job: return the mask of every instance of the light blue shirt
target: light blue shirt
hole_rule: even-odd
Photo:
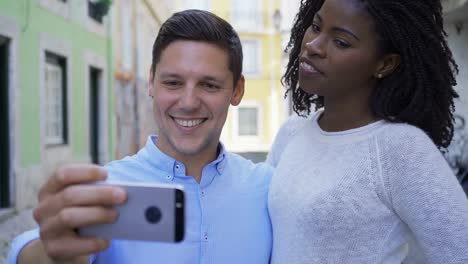
[[[108,172],[108,180],[163,183],[173,183],[183,185],[185,190],[186,200],[186,229],[184,239],[181,243],[169,243],[117,240],[112,240],[109,248],[91,257],[90,263],[111,263],[115,264],[124,263],[202,263],[268,263],[270,257],[272,242],[271,226],[267,208],[267,200],[269,184],[271,179],[272,168],[265,164],[255,164],[235,154],[226,152],[222,146],[218,158],[204,167],[200,183],[196,182],[191,176],[186,176],[185,166],[180,162],[162,153],[155,145],[157,137],[152,135],[147,141],[146,146],[133,156],[109,163],[105,168]],[[38,230],[33,230],[18,236],[13,242],[7,264],[15,264],[18,254],[25,245],[31,241],[38,238]]]

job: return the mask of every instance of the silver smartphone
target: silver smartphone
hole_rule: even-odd
[[[117,186],[124,188],[127,193],[127,202],[115,207],[119,214],[116,223],[88,226],[79,229],[79,235],[87,237],[98,237],[108,239],[139,240],[149,241],[178,242],[182,241],[184,237],[185,227],[185,198],[183,186],[176,185],[145,183],[113,182],[99,182],[98,184],[103,184]]]

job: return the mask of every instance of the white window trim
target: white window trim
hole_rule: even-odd
[[[207,2],[207,9],[202,9],[208,11],[212,11],[213,9],[213,1],[211,0],[206,0]]]
[[[90,93],[90,87],[89,74],[90,66],[101,70],[101,78],[99,95],[101,99],[99,105],[100,116],[99,125],[100,123],[99,132],[99,144],[100,142],[98,153],[100,164],[106,164],[109,160],[108,150],[109,132],[108,96],[108,70],[106,60],[103,56],[96,54],[91,51],[84,51],[85,81],[85,118],[87,126],[86,139],[85,137],[86,142],[90,143],[90,130],[89,126],[90,122],[89,118],[90,112],[89,114],[90,107],[89,103]],[[91,161],[89,146],[88,143],[88,161]]]
[[[259,23],[256,25],[248,28],[244,28],[240,27],[235,28],[238,33],[264,33],[265,28],[264,21],[263,23],[264,16],[262,12],[263,8],[262,7],[262,0],[250,0],[252,1],[256,1],[258,8],[259,13],[256,17]],[[231,1],[230,13],[229,11],[230,20],[229,21],[234,25],[232,26],[236,27],[234,12],[236,5],[237,4],[235,0]]]
[[[60,1],[54,0],[37,0],[40,7],[41,7],[56,15],[60,16],[68,20],[72,19],[71,18],[71,0],[70,0],[66,2],[65,3]]]
[[[46,73],[52,72],[55,74],[60,75],[60,82],[57,86],[57,83],[52,83],[55,87],[46,87],[46,100],[51,99],[51,95],[52,97],[58,96],[62,97],[63,90],[61,86],[63,82],[62,69],[61,65],[57,65],[54,63],[50,63],[46,61],[45,67]],[[46,116],[50,117],[53,116],[55,120],[51,120],[54,123],[64,124],[63,123],[65,117],[61,115],[59,116],[55,116],[55,113],[57,106],[60,106],[60,112],[62,112],[63,106],[62,102],[58,103],[54,101],[47,101],[46,108]],[[51,124],[49,119],[46,124],[46,138],[47,144],[55,144],[57,145],[66,143],[64,142],[63,133],[66,131],[63,131],[63,127],[59,129],[61,133],[57,134],[53,133],[52,135],[48,134],[47,133],[48,130],[52,128],[50,126]],[[57,93],[52,95],[47,94],[48,92]],[[49,110],[54,109],[52,113]],[[49,81],[49,85],[51,84]]]
[[[8,99],[9,103],[9,137],[10,145],[9,162],[10,166],[9,179],[10,204],[12,208],[17,204],[16,197],[16,179],[15,175],[17,175],[20,167],[18,154],[17,150],[19,150],[20,146],[19,129],[19,103],[20,95],[19,90],[20,85],[19,72],[19,54],[20,32],[19,26],[14,21],[0,15],[0,34],[10,39],[9,52],[10,56],[8,64],[9,64],[9,71],[8,75],[9,81],[8,91],[9,97]]]
[[[73,90],[72,83],[72,68],[73,64],[72,57],[72,45],[68,41],[56,38],[45,32],[40,33],[39,58],[39,75],[40,97],[40,102],[45,102],[46,98],[45,89],[45,83],[44,74],[46,62],[46,52],[50,52],[66,58],[66,75],[67,81],[66,85],[67,93],[67,116],[65,118],[67,122],[67,132],[68,140],[67,144],[61,145],[48,145],[46,138],[46,108],[44,103],[40,103],[40,119],[41,127],[40,131],[41,151],[41,162],[52,163],[60,156],[60,160],[69,160],[72,156],[72,149],[74,137],[73,133],[72,110],[73,109],[71,95]]]
[[[107,15],[103,17],[103,21],[102,24],[96,21],[88,15],[88,0],[79,0],[84,2],[83,14],[85,18],[86,29],[91,32],[101,37],[106,38],[106,26],[108,22],[109,24],[109,19],[111,15],[112,9],[112,5],[116,4],[114,3],[112,4]]]
[[[238,106],[233,108],[232,114],[232,122],[233,136],[234,142],[238,142],[239,144],[236,143],[236,151],[243,151],[241,152],[250,151],[258,151],[260,146],[262,146],[262,140],[264,131],[263,116],[263,107],[261,103],[257,101],[244,101]],[[239,108],[243,107],[252,107],[257,108],[257,117],[258,125],[257,123],[258,131],[257,136],[247,136],[239,135]]]
[[[242,44],[246,42],[255,42],[257,46],[257,52],[256,56],[257,62],[258,67],[256,72],[253,72],[249,73],[244,70],[246,69],[243,69],[243,73],[246,77],[256,79],[258,79],[262,77],[262,44],[263,44],[261,39],[259,38],[242,38],[241,41]],[[243,61],[247,58],[244,56]]]

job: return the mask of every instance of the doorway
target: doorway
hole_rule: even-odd
[[[102,161],[100,157],[101,152],[100,143],[101,126],[100,121],[102,120],[101,116],[102,114],[100,104],[102,100],[101,96],[102,70],[94,67],[90,67],[89,72],[90,93],[89,112],[89,127],[90,129],[89,134],[90,154],[91,162],[95,164],[101,164]]]
[[[9,65],[10,49],[10,39],[0,36],[0,113],[0,162],[0,208],[10,207],[10,163],[11,159],[10,154],[10,128],[9,97],[9,75],[10,69]]]

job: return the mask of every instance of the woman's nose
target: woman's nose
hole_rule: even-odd
[[[308,56],[318,56],[322,58],[326,57],[326,42],[323,36],[321,35],[316,35],[315,37],[305,42],[304,46],[305,50],[306,51]]]

